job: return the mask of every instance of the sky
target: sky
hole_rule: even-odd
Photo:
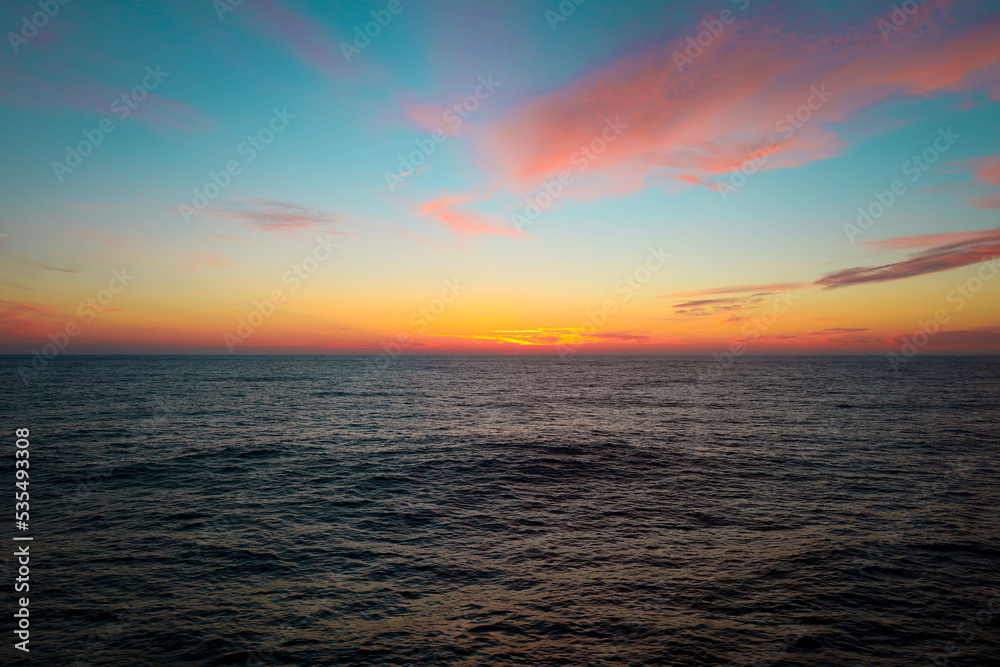
[[[1000,353],[1000,1],[842,2],[528,0],[497,3],[390,0],[359,2],[268,0],[115,3],[44,0],[2,4],[0,58],[0,353],[41,355],[103,353],[313,354],[530,353],[890,354]]]

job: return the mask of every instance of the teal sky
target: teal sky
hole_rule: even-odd
[[[451,278],[460,277],[472,287],[420,343],[424,349],[495,351],[560,342],[543,331],[570,328],[655,246],[667,248],[672,260],[591,342],[596,347],[637,341],[656,351],[722,349],[741,334],[732,323],[764,306],[757,285],[802,285],[804,311],[788,320],[784,346],[852,351],[889,350],[930,309],[922,294],[943,294],[996,255],[1000,97],[997,3],[925,2],[891,32],[893,3],[586,2],[554,24],[559,2],[246,2],[222,13],[210,2],[67,3],[31,39],[13,41],[38,3],[9,3],[0,15],[7,37],[0,60],[3,206],[0,219],[4,322],[0,350],[29,353],[108,280],[110,268],[129,265],[141,276],[78,341],[77,351],[225,351],[220,338],[324,233],[337,237],[341,250],[244,350],[376,350]],[[719,193],[752,150],[779,136],[774,123],[803,106],[820,84],[833,92],[735,193]],[[998,289],[990,282],[956,329],[980,350],[996,350]],[[538,219],[519,231],[512,217],[568,167],[574,181]],[[907,189],[862,237],[850,238],[844,228],[897,178]],[[188,223],[179,212],[232,160],[241,172]],[[574,170],[574,149],[593,140],[614,117],[628,125],[581,173]],[[928,149],[947,127],[958,137],[915,182],[903,174],[908,160]],[[738,302],[685,310],[672,295],[741,287]],[[105,119],[115,126],[70,173],[53,168]],[[125,119],[117,115],[113,101],[147,80],[147,67],[167,73]],[[290,120],[250,162],[239,148],[270,123],[276,109]],[[391,19],[348,63],[343,50],[374,13]],[[805,287],[841,271],[887,266],[877,279],[838,276],[832,290]],[[722,27],[684,69],[676,59],[709,25]],[[435,148],[418,169],[386,186],[421,142]],[[487,345],[492,331],[531,330],[519,343]],[[444,111],[468,99],[476,105],[455,129]],[[841,320],[848,334],[814,335],[822,318]],[[920,253],[945,253],[913,273],[905,263]],[[889,314],[872,305],[889,298],[901,305]],[[477,101],[482,79],[500,84]],[[894,241],[928,235],[926,242]]]

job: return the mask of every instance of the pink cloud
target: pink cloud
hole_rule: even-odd
[[[970,201],[970,204],[977,208],[986,209],[1000,209],[1000,195],[993,195],[991,196],[986,196],[975,198]]]
[[[235,202],[222,207],[206,210],[210,215],[238,220],[264,231],[295,231],[300,229],[329,227],[340,222],[340,217],[334,214],[301,206],[296,204],[262,199],[252,199],[245,202]]]
[[[863,242],[859,245],[873,246],[881,250],[891,250],[917,248],[923,248],[956,244],[987,242],[995,240],[1000,242],[1000,229],[995,230],[956,232],[910,236]]]
[[[5,85],[0,88],[0,105],[31,111],[56,111],[67,109],[109,118],[117,125],[138,120],[158,131],[173,129],[189,132],[200,132],[209,128],[215,123],[212,117],[189,104],[150,92],[141,102],[134,102],[136,108],[131,108],[120,101],[122,95],[128,93],[130,89],[121,89],[102,83],[80,80],[53,82],[8,65],[0,64],[0,79],[5,79]],[[147,73],[137,73],[137,86]],[[123,118],[121,114],[126,110],[129,114]]]
[[[64,319],[53,309],[49,307],[25,302],[0,300],[0,334],[7,339],[19,338],[24,339],[39,337],[62,326]]]
[[[464,205],[474,200],[470,197],[447,197],[424,204],[419,210],[419,214],[431,217],[447,225],[452,232],[458,235],[467,237],[482,235],[523,236],[517,230],[501,221],[490,216],[470,210]]]
[[[608,180],[620,193],[645,186],[649,177],[670,177],[707,184],[745,164],[751,152],[761,158],[760,170],[793,167],[836,156],[843,143],[826,125],[842,121],[852,113],[896,95],[927,95],[985,86],[996,77],[1000,60],[1000,15],[960,32],[942,32],[951,2],[928,0],[906,26],[887,43],[869,20],[833,35],[784,30],[775,14],[739,19],[689,65],[679,67],[673,56],[688,47],[684,39],[626,57],[554,91],[526,101],[488,131],[481,144],[485,164],[498,173],[501,183],[521,192],[533,189],[565,169],[581,173],[581,180]],[[601,142],[607,123],[618,119],[625,128],[618,137]],[[796,112],[809,114],[807,122],[794,118]]]
[[[404,115],[408,120],[421,129],[427,132],[439,131],[443,134],[449,136],[458,136],[461,122],[455,122],[460,119],[456,115],[451,123],[446,121],[447,108],[440,107],[432,104],[418,103],[404,103]]]
[[[268,36],[278,42],[298,59],[317,72],[328,78],[343,77],[347,72],[347,63],[337,42],[331,36],[327,27],[315,20],[308,18],[288,7],[272,0],[258,0],[247,4],[248,13],[253,13],[253,25],[257,31]]]
[[[996,186],[1000,186],[1000,156],[993,156],[971,161],[974,168],[974,179],[988,185]]]
[[[20,302],[0,300],[0,307],[1,307],[8,311],[46,312],[52,312],[52,309],[48,307],[25,302]]]

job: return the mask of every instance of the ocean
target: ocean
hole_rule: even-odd
[[[413,356],[57,357],[40,370],[23,373],[28,357],[0,357],[6,485],[14,486],[15,428],[30,429],[31,592],[5,595],[30,597],[31,655],[15,650],[9,611],[0,663],[55,665],[889,665],[1000,665],[1000,357],[917,357],[896,372],[884,357],[742,357],[724,364],[711,357],[568,356]],[[5,586],[13,585],[17,564],[5,548]]]

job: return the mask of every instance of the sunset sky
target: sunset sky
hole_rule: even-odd
[[[995,2],[764,2],[752,0],[705,2],[446,2],[398,0],[335,2],[203,0],[198,2],[66,3],[36,28],[37,1],[3,4],[0,67],[3,203],[0,218],[0,352],[22,354],[55,344],[69,353],[377,353],[382,351],[516,353],[590,352],[895,353],[920,330],[919,349],[930,352],[998,353],[1000,347],[1000,5]]]

